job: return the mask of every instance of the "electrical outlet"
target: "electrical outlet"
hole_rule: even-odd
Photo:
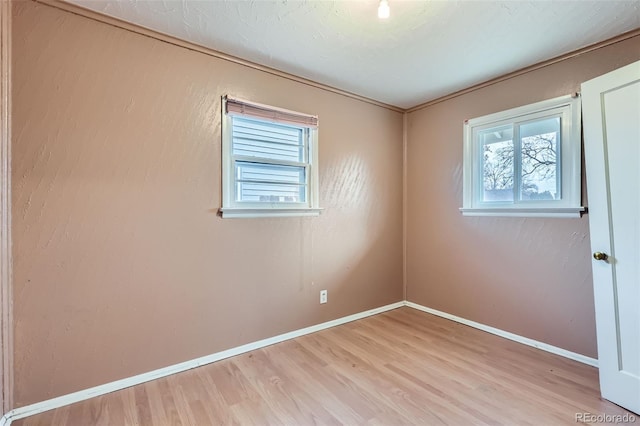
[[[320,303],[323,304],[327,303],[327,300],[328,294],[327,290],[321,290],[320,293]]]

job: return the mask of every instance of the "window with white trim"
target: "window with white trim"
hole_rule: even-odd
[[[463,206],[460,210],[465,215],[488,216],[529,216],[578,217],[584,209],[581,204],[581,107],[578,95],[557,98],[469,120],[464,123],[464,169]]]
[[[223,204],[221,209],[222,217],[303,216],[319,215],[318,193],[318,117],[314,116],[224,96],[222,104],[222,182]]]

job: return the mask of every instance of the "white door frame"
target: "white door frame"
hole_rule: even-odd
[[[0,404],[3,415],[13,409],[13,370],[12,289],[11,220],[11,26],[12,0],[0,0],[0,167],[0,342],[1,346],[0,355],[0,375],[1,387]]]
[[[621,335],[618,321],[625,323],[638,320],[638,316],[628,317],[623,314],[629,310],[628,305],[619,317],[618,305],[619,301],[617,293],[621,282],[617,280],[618,263],[628,265],[634,261],[624,251],[619,254],[614,251],[617,244],[620,249],[620,242],[614,241],[614,231],[611,194],[614,187],[610,185],[610,178],[613,174],[609,157],[616,147],[623,146],[623,140],[610,139],[610,132],[607,128],[606,118],[616,117],[609,106],[606,111],[604,96],[629,87],[640,79],[640,60],[588,81],[582,83],[585,154],[588,196],[590,205],[589,217],[591,245],[595,258],[592,262],[600,379],[601,394],[605,398],[627,409],[640,413],[640,380],[623,368],[621,351],[624,344]],[[633,340],[627,336],[626,345],[633,345]],[[618,193],[616,198],[619,203],[625,197]],[[638,122],[628,121],[629,125],[636,125]],[[629,206],[626,210],[633,211],[634,207]]]

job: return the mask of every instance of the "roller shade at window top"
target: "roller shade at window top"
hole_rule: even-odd
[[[226,114],[250,117],[271,121],[276,123],[313,128],[318,128],[318,117],[316,116],[297,112],[242,100],[226,96]]]

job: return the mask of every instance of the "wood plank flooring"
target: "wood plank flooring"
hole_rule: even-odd
[[[89,400],[16,421],[14,426],[62,425],[395,425],[576,425],[576,413],[624,415],[627,411],[600,398],[597,369],[410,308],[402,308],[336,327]]]

